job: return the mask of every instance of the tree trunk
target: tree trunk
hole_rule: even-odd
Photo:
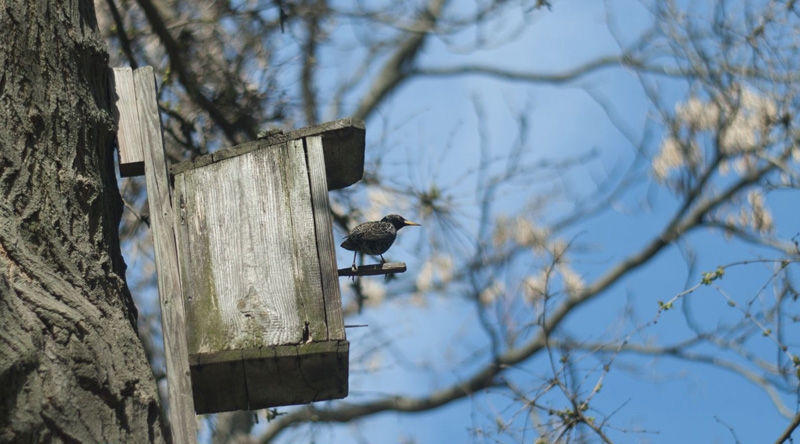
[[[113,170],[113,121],[109,110],[108,57],[96,23],[93,1],[0,0],[0,218],[0,442],[26,443],[49,442],[85,443],[96,442],[131,443],[164,442],[166,436],[155,381],[135,330],[136,311],[124,278],[125,265],[121,255],[117,231],[122,208]]]

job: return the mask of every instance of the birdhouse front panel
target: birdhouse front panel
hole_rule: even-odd
[[[176,192],[181,205],[180,216],[186,218],[181,226],[185,231],[187,273],[190,278],[185,280],[190,353],[205,353],[221,350],[303,343],[310,336],[327,341],[327,333],[310,190],[302,140],[269,147],[193,170],[176,177]]]
[[[326,166],[336,165],[326,160],[326,135],[303,129],[303,137],[260,140],[199,159],[175,172],[173,193],[190,365],[197,414],[302,403],[346,397],[349,347],[344,334],[328,196]],[[363,123],[361,128],[335,128],[327,142],[356,144],[345,133],[362,139],[360,155],[363,163]]]

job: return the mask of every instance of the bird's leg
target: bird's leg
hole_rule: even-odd
[[[351,268],[351,270],[354,272],[356,272],[358,268],[357,269],[356,263],[357,251],[354,252],[354,257],[353,262]]]
[[[384,264],[387,262],[385,260],[382,255],[383,254],[379,255],[381,259],[381,263]]]

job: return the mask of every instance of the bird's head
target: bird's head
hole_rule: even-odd
[[[403,227],[408,226],[418,226],[421,224],[407,220],[401,216],[396,214],[391,214],[382,218],[382,222],[388,222],[392,224],[397,231]]]

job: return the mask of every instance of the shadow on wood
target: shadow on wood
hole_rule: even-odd
[[[358,267],[357,271],[354,271],[350,268],[346,268],[338,269],[338,275],[350,277],[361,276],[386,275],[405,272],[407,269],[405,263],[399,262],[394,263],[387,263],[371,265],[363,265]]]

